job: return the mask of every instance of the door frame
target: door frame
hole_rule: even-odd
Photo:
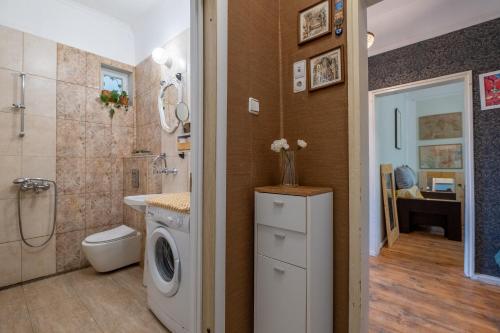
[[[371,217],[376,213],[374,205],[375,205],[377,193],[374,182],[378,181],[378,171],[376,159],[375,109],[375,98],[377,97],[419,89],[437,86],[448,83],[464,82],[464,111],[463,118],[464,148],[463,152],[464,166],[464,179],[465,183],[464,200],[465,209],[464,218],[464,275],[470,278],[474,278],[475,261],[475,245],[474,184],[474,165],[473,142],[473,95],[472,86],[473,78],[472,71],[466,71],[464,72],[413,82],[396,86],[369,91],[368,95],[369,105],[369,168],[370,172],[369,191],[369,210],[370,214],[369,225],[371,229]],[[370,255],[377,256],[383,243],[381,244],[369,244],[370,248]]]

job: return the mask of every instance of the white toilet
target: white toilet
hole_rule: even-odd
[[[93,234],[86,237],[82,244],[83,251],[86,257],[95,270],[99,272],[106,272],[114,270],[140,261],[141,253],[141,233],[125,225],[121,225],[117,227],[106,231]]]

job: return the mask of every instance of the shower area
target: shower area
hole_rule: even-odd
[[[162,105],[168,118],[175,111],[178,100],[179,89],[165,89],[164,85],[179,72],[183,79],[180,93],[184,102],[189,103],[188,90],[189,28],[183,31],[159,46],[176,50],[176,65],[172,68],[157,64],[151,55],[145,55],[135,66],[16,29],[0,26],[0,289],[36,279],[82,268],[89,265],[82,252],[81,243],[86,236],[125,224],[145,233],[143,217],[123,204],[123,196],[135,194],[190,191],[190,175],[189,115],[169,132],[163,130],[158,105]],[[101,98],[105,73],[118,73],[127,78],[128,108],[116,108],[111,117],[110,108]],[[169,169],[176,170],[175,174],[160,173],[153,162],[159,155],[166,159]]]

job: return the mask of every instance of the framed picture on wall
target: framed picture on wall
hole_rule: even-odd
[[[331,33],[331,0],[324,0],[310,6],[300,11],[298,15],[298,43],[299,45],[310,41],[327,34]]]
[[[462,144],[444,144],[442,145],[438,145],[420,146],[419,151],[420,169],[463,169],[462,148]]]
[[[309,91],[311,91],[323,88],[344,82],[344,67],[343,63],[344,59],[343,52],[343,45],[312,57],[309,60]]]
[[[480,92],[481,104],[481,110],[487,110],[491,109],[500,108],[500,71],[491,72],[479,75]]]
[[[401,111],[397,108],[396,107],[394,111],[395,115],[395,148],[399,150],[403,149],[402,148],[402,132],[401,134],[402,120]]]

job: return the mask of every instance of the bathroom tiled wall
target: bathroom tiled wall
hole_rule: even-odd
[[[176,144],[177,136],[185,134],[180,125],[174,133],[168,133],[161,128],[158,107],[158,99],[160,92],[160,80],[166,80],[180,71],[183,77],[183,90],[184,102],[190,106],[189,99],[189,67],[185,67],[189,62],[189,30],[188,28],[162,46],[166,49],[174,51],[174,64],[171,69],[158,65],[149,57],[136,66],[136,85],[137,113],[136,117],[137,127],[136,149],[150,150],[153,154],[166,153],[168,168],[177,168],[180,172],[176,175],[162,175],[162,192],[182,192],[189,191],[190,175],[190,153],[186,153],[184,158],[179,157]],[[168,88],[167,94],[168,108],[173,112],[177,103],[177,98],[175,88]]]
[[[21,243],[18,224],[17,203],[17,187],[11,183],[16,178],[24,176],[55,179],[56,173],[56,103],[57,43],[18,31],[0,26],[0,264],[0,287],[55,273],[56,269],[55,251],[57,239],[53,238],[44,248],[32,249]],[[50,231],[53,214],[53,190],[38,195],[27,193],[22,195],[23,230],[30,243],[39,244],[45,241]],[[12,104],[20,102],[20,79],[18,75],[22,72],[26,73],[25,124],[26,134],[24,138],[19,137],[20,123],[20,115],[18,110],[12,108]]]
[[[174,50],[176,55],[173,68],[169,70],[157,64],[149,57],[136,66],[135,72],[136,84],[136,149],[151,151],[152,156],[137,157],[125,159],[124,174],[125,180],[124,184],[125,190],[124,195],[178,192],[189,191],[190,175],[190,152],[185,153],[183,159],[179,156],[176,144],[178,135],[185,134],[181,126],[173,133],[169,134],[161,128],[158,107],[158,99],[160,92],[160,81],[165,80],[180,71],[183,76],[183,88],[184,100],[189,106],[189,68],[185,68],[189,61],[189,28],[172,39],[163,46],[165,49]],[[179,172],[175,175],[158,175],[153,172],[152,158],[162,152],[166,153],[168,168],[177,168]],[[125,224],[140,231],[145,235],[146,227],[143,214],[125,206]],[[168,88],[166,101],[171,112],[175,109],[177,101],[175,88]],[[138,169],[141,181],[139,188],[133,188],[130,182],[132,169]]]
[[[100,70],[102,63],[133,74],[134,68],[130,66],[58,43],[57,50],[57,159],[56,164],[58,188],[60,192],[57,231],[57,272],[79,268],[87,264],[81,249],[80,243],[87,235],[107,229],[123,223],[124,210],[123,203],[123,158],[131,155],[135,145],[135,111],[132,105],[126,113],[123,109],[117,109],[114,117],[110,118],[107,108],[99,102]]]

